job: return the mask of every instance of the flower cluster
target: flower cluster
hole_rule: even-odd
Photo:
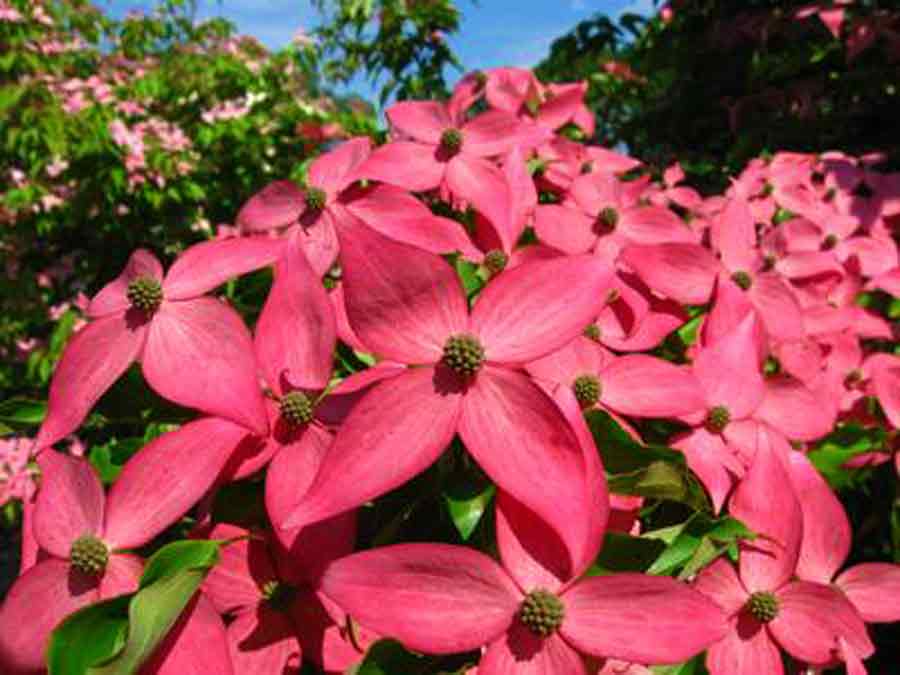
[[[389,107],[390,141],[376,148],[367,136],[351,138],[310,164],[302,186],[288,179],[272,183],[245,203],[235,218],[241,236],[200,243],[182,252],[166,270],[153,252],[135,250],[124,270],[89,301],[86,324],[67,344],[50,386],[48,412],[34,442],[42,477],[27,535],[43,553],[23,571],[0,610],[0,664],[14,672],[41,672],[50,632],[74,609],[136,589],[147,547],[194,508],[193,538],[225,541],[221,559],[145,673],[185,672],[188,663],[212,673],[292,673],[305,661],[336,674],[360,661],[369,643],[391,637],[417,653],[453,656],[482,675],[642,672],[651,665],[683,662],[703,653],[711,675],[782,674],[784,658],[817,670],[843,662],[856,674],[874,651],[865,623],[900,621],[900,566],[871,562],[843,570],[851,539],[849,518],[806,454],[840,423],[882,426],[893,439],[900,424],[900,363],[883,303],[900,293],[900,264],[892,235],[900,219],[900,174],[880,173],[878,156],[779,154],[752,162],[722,195],[704,196],[688,186],[677,163],[660,173],[621,153],[571,140],[594,131],[583,84],[544,85],[529,71],[504,68],[465,76],[447,103],[409,100]],[[358,517],[371,505],[448,458],[462,458],[496,490],[485,546],[380,539],[375,546],[356,551]],[[676,577],[638,572],[605,573],[597,559],[615,552],[617,534],[640,534],[639,497],[657,499],[678,462],[680,457],[705,490],[692,504],[705,519],[727,513],[748,532]],[[198,417],[156,437],[130,458],[107,493],[90,463],[52,448],[80,427],[103,394],[136,362],[149,389],[173,404],[197,411]],[[222,283],[270,267],[272,282],[251,332],[242,313],[212,294]],[[237,524],[212,506],[234,483],[263,483],[265,515],[253,528]],[[635,463],[642,453],[661,453],[640,477],[611,463],[611,446],[627,446]],[[671,452],[644,445],[649,423],[662,421]]]

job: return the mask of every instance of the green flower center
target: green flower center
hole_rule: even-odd
[[[102,540],[92,535],[83,535],[75,540],[72,544],[69,557],[71,566],[88,576],[101,576],[107,567],[109,556],[109,549]]]
[[[837,244],[838,240],[837,236],[833,234],[829,234],[824,238],[822,245],[823,250],[830,250],[834,248]]]
[[[444,347],[442,361],[448,368],[461,375],[469,377],[475,375],[482,366],[485,359],[485,351],[479,340],[474,335],[462,333],[449,337]]]
[[[594,374],[585,374],[576,378],[573,384],[573,389],[576,399],[584,410],[595,405],[599,400],[601,392],[601,385],[599,380]]]
[[[605,207],[599,214],[596,222],[598,230],[602,232],[612,232],[616,227],[619,221],[619,214],[617,210],[611,207]]]
[[[863,371],[857,368],[850,371],[846,376],[844,380],[844,385],[848,388],[854,388],[861,384],[865,377]]]
[[[131,281],[128,286],[126,296],[131,306],[147,313],[152,313],[158,309],[163,299],[163,292],[162,287],[159,281],[151,277],[145,276],[141,276]]]
[[[761,623],[769,623],[778,616],[780,608],[780,603],[776,595],[770,592],[757,592],[752,594],[746,605],[747,610]]]
[[[281,417],[292,426],[302,426],[312,421],[314,408],[313,404],[305,394],[299,391],[292,391],[280,398],[279,405]]]
[[[732,281],[742,289],[747,291],[752,285],[752,278],[748,272],[740,270],[733,273],[731,277]]]
[[[716,406],[709,410],[705,423],[708,430],[714,433],[721,433],[727,426],[731,420],[730,412],[725,406]]]
[[[456,154],[460,151],[463,144],[463,134],[459,129],[453,128],[448,128],[442,133],[440,143],[442,149],[452,156]]]
[[[600,327],[596,324],[590,324],[583,330],[583,335],[587,338],[597,342],[601,341],[601,331]]]
[[[534,634],[543,637],[548,637],[557,631],[563,623],[565,612],[564,604],[557,596],[550,592],[540,588],[532,591],[528,594],[522,604],[518,615],[521,622]]]
[[[508,256],[503,251],[494,249],[485,255],[484,262],[485,267],[493,274],[497,274],[505,269],[508,262]]]
[[[281,612],[286,612],[289,608],[296,596],[296,588],[290,585],[277,581],[273,580],[265,583],[260,589],[264,600],[272,609]]]
[[[593,162],[590,161],[586,161],[581,164],[580,170],[580,174],[583,175],[591,173],[593,170]]]
[[[323,189],[312,187],[306,191],[305,198],[305,203],[308,209],[315,211],[321,211],[326,206],[327,196]]]

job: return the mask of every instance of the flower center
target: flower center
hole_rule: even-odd
[[[844,382],[845,387],[852,389],[858,387],[864,380],[865,376],[862,370],[858,368],[856,368],[847,373]]]
[[[530,592],[522,603],[518,615],[521,622],[534,634],[543,637],[548,637],[557,631],[564,621],[565,609],[561,600],[551,592],[539,588]]]
[[[442,362],[453,371],[464,376],[473,376],[481,369],[485,359],[484,348],[476,337],[470,334],[463,333],[454,335],[448,338],[443,350]]]
[[[721,433],[731,421],[730,412],[725,406],[716,406],[709,410],[705,423],[707,429],[714,433]]]
[[[452,156],[457,154],[461,149],[464,140],[462,132],[456,128],[448,128],[442,133],[440,143],[442,149],[448,154]]]
[[[592,374],[585,374],[576,378],[573,384],[573,389],[576,399],[584,410],[593,406],[598,402],[601,392],[601,385],[598,378]]]
[[[752,616],[762,623],[769,623],[778,616],[780,608],[780,603],[776,595],[770,592],[756,592],[751,595],[746,605],[747,610],[751,613]]]
[[[308,209],[315,211],[321,211],[326,206],[327,196],[323,189],[312,187],[306,191],[305,198],[305,203]]]
[[[599,214],[596,221],[597,228],[601,233],[614,231],[619,221],[619,214],[617,210],[611,207],[605,207]]]
[[[503,251],[495,249],[490,251],[485,255],[484,262],[486,268],[493,274],[497,274],[505,269],[508,262],[508,256]]]
[[[163,299],[163,291],[160,282],[151,277],[145,276],[141,276],[131,281],[127,287],[126,296],[129,302],[133,307],[148,313],[155,312],[159,307]]]
[[[834,248],[837,244],[838,240],[837,236],[833,234],[828,234],[824,239],[822,243],[822,250],[830,250]]]
[[[590,324],[583,330],[583,335],[587,338],[597,342],[601,341],[601,332],[600,327],[596,324]]]
[[[296,588],[290,585],[274,580],[265,583],[260,589],[264,600],[272,609],[281,612],[286,612],[289,608],[296,596]]]
[[[312,421],[314,408],[312,403],[308,397],[303,393],[299,391],[292,391],[281,397],[279,402],[279,406],[281,417],[292,426],[298,427],[307,424]]]
[[[752,285],[752,278],[748,272],[740,270],[733,273],[731,277],[732,281],[742,289],[747,291]]]
[[[92,576],[101,576],[106,569],[109,558],[109,550],[102,540],[92,535],[83,535],[75,540],[72,544],[69,557],[71,565],[82,573]]]

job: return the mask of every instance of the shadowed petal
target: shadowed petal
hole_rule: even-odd
[[[359,177],[382,182],[416,192],[428,191],[439,186],[444,176],[447,163],[436,158],[436,147],[408,141],[395,141],[382,146],[374,151],[358,170]]]
[[[644,355],[626,355],[612,361],[601,373],[601,403],[624,415],[640,417],[671,417],[689,414],[705,408],[706,404],[703,393],[697,380],[689,370],[660,359]]]
[[[666,296],[686,304],[702,304],[708,301],[720,266],[718,260],[705,248],[699,245],[690,243],[666,243],[654,245],[630,245],[623,250],[619,260],[634,270],[649,287]]]
[[[597,235],[594,229],[595,222],[593,218],[578,209],[556,204],[545,204],[537,207],[535,211],[535,230],[538,237],[541,242],[560,251],[571,254],[578,254],[587,253],[595,244],[597,240]]]
[[[490,222],[501,222],[504,217],[508,217],[509,186],[503,173],[490,161],[470,156],[458,155],[448,162],[445,179],[452,193],[458,198],[486,217]]]
[[[16,580],[0,607],[0,664],[5,672],[20,670],[28,674],[45,672],[45,651],[50,634],[55,626],[67,615],[98,600],[97,582],[71,569],[68,561],[49,559],[37,564]]]
[[[783,675],[784,671],[780,651],[765,627],[750,616],[742,613],[732,621],[732,628],[722,640],[711,646],[706,658],[706,665],[711,675]]]
[[[355,172],[370,154],[371,150],[371,140],[367,137],[356,137],[342,143],[332,150],[320,156],[310,165],[308,173],[308,182],[310,186],[323,190],[330,196],[340,191],[355,179]]]
[[[38,461],[41,471],[41,486],[37,495],[34,517],[33,532],[37,542],[43,550],[59,558],[68,559],[73,541],[83,535],[103,536],[103,521],[105,498],[102,485],[93,468],[86,459],[74,457],[48,449],[39,454]]]
[[[478,675],[588,675],[582,657],[556,634],[542,640],[523,625],[516,621],[509,631],[489,645],[478,666]]]
[[[220,614],[235,613],[253,610],[262,600],[261,585],[268,581],[277,579],[274,565],[265,542],[251,535],[249,530],[229,524],[217,524],[211,528],[205,528],[194,534],[205,539],[235,540],[220,549],[220,560],[210,571],[203,583],[203,592]]]
[[[416,139],[421,142],[436,145],[440,143],[442,132],[453,125],[444,103],[433,101],[403,101],[394,104],[385,112],[392,128],[399,132],[404,136]]]
[[[835,405],[830,401],[823,401],[820,396],[800,382],[789,378],[776,378],[765,381],[765,396],[755,414],[756,418],[765,422],[782,433],[788,438],[794,440],[809,441],[817,439],[830,432],[834,424],[836,414]]]
[[[244,427],[219,418],[203,418],[160,436],[147,445],[128,461],[110,491],[107,502],[105,536],[111,546],[119,548],[132,548],[145,544],[181,517],[200,500],[213,484],[234,450],[248,433]]]
[[[599,375],[603,368],[614,359],[614,355],[593,340],[582,336],[578,336],[563,347],[550,353],[543,357],[526,365],[526,371],[535,378],[549,382],[571,387],[578,376],[588,374]]]
[[[133,309],[125,313],[106,316],[91,322],[76,333],[69,341],[56,368],[50,387],[47,415],[36,438],[37,447],[42,448],[51,445],[76,430],[99,399],[128,368],[142,350],[147,333],[147,323],[143,315]]]
[[[256,608],[239,613],[227,629],[229,653],[236,672],[242,675],[279,675],[300,667],[301,649],[288,615],[270,609],[263,603]]]
[[[675,663],[688,659],[724,637],[727,631],[726,617],[720,608],[702,594],[673,579],[639,574],[618,574],[612,576],[588,578],[576,584],[562,595],[566,616],[560,631],[563,638],[578,649],[589,654],[648,664]]]
[[[298,185],[288,180],[282,180],[271,183],[249,199],[242,207],[236,216],[236,223],[246,231],[262,231],[284,227],[296,221],[305,209],[305,195]]]
[[[605,302],[605,294],[612,286],[613,277],[607,264],[595,256],[573,256],[526,263],[501,275],[491,282],[478,298],[472,314],[472,331],[482,340],[488,361],[510,363],[522,363],[535,360],[563,346],[581,333],[586,325],[596,317]]]
[[[143,371],[148,384],[162,396],[176,403],[230,419],[262,435],[268,430],[268,423],[256,372],[256,365],[251,337],[239,315],[231,308],[212,298],[199,298],[187,301],[164,303],[154,316],[142,357]]]
[[[692,587],[711,599],[724,610],[727,616],[732,617],[739,613],[744,607],[750,596],[739,579],[737,571],[733,564],[724,557],[720,557],[700,572]]]
[[[391,635],[411,649],[431,653],[454,653],[476,648],[494,640],[508,629],[523,596],[501,566],[481,553],[464,547],[439,544],[403,544],[357,553],[335,562],[326,571],[322,580],[322,590],[360,623],[384,635]]]
[[[109,562],[99,585],[99,598],[106,599],[137,591],[144,566],[143,560],[136,555],[120,553],[115,553],[109,557]]]

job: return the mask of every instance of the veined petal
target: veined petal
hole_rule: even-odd
[[[863,563],[850,568],[838,576],[835,582],[866,622],[892,622],[900,620],[900,603],[896,602],[900,594],[900,565],[884,563]]]
[[[779,609],[778,615],[768,626],[774,638],[792,656],[807,663],[821,665],[827,664],[834,659],[839,637],[843,637],[858,656],[865,658],[874,653],[874,648],[867,634],[865,624],[850,602],[838,591],[831,586],[796,580],[778,591]]]
[[[477,157],[459,155],[448,161],[445,179],[453,195],[484,215],[490,222],[499,222],[508,215],[509,192],[510,188],[504,174],[491,161]]]
[[[234,613],[254,609],[262,600],[261,585],[277,578],[273,562],[269,554],[266,543],[252,536],[249,530],[229,524],[218,524],[211,528],[205,528],[200,534],[206,539],[235,540],[221,548],[220,561],[210,571],[203,583],[203,592],[220,614]]]
[[[713,504],[714,512],[719,513],[734,485],[745,473],[744,468],[737,456],[718,434],[713,434],[704,428],[699,427],[673,441],[671,446],[684,452],[689,467],[698,477],[709,494]]]
[[[435,146],[406,141],[395,141],[375,149],[358,170],[359,177],[378,181],[416,192],[428,191],[439,186],[444,176],[447,164],[436,156],[437,150]]]
[[[50,387],[47,415],[36,438],[37,448],[47,447],[76,430],[99,399],[128,368],[142,350],[147,333],[147,319],[135,309],[123,313],[110,315],[93,321],[76,333],[69,341],[56,368]]]
[[[591,502],[586,497],[586,467],[579,441],[566,418],[554,401],[526,376],[516,371],[487,367],[480,372],[464,397],[458,432],[467,448],[485,471],[500,487],[548,523],[563,540],[574,564],[584,544],[583,534],[572,524],[586,522],[592,517]]]
[[[202,418],[156,438],[128,461],[110,491],[107,503],[105,522],[105,537],[112,547],[127,549],[143,545],[176,521],[200,500],[213,484],[235,449],[248,434],[246,428],[223,419],[215,418]]]
[[[779,452],[772,444],[764,427],[760,428],[755,456],[746,476],[736,488],[729,505],[730,513],[758,535],[756,540],[741,542],[740,563],[741,579],[749,592],[775,591],[790,579],[795,570],[800,550],[803,523],[801,507]]]
[[[773,273],[757,274],[753,280],[753,284],[747,292],[750,300],[759,313],[768,334],[773,340],[790,340],[804,338],[803,314],[800,306],[793,292],[780,276]]]
[[[740,581],[737,570],[731,562],[724,557],[720,557],[702,570],[697,577],[693,585],[696,590],[711,599],[724,610],[727,616],[732,617],[737,615],[744,607],[749,599],[750,595]]]
[[[235,671],[241,675],[272,675],[290,672],[299,668],[301,656],[301,648],[290,620],[286,614],[272,610],[261,603],[258,607],[239,613],[227,628],[228,648]]]
[[[256,372],[256,364],[250,334],[237,312],[217,300],[206,297],[176,302],[164,302],[153,318],[142,357],[143,371],[149,385],[161,395],[176,403],[230,419],[264,436],[267,431],[268,423]]]
[[[365,345],[383,357],[403,363],[435,363],[440,359],[448,336],[467,331],[468,320],[465,296],[454,270],[438,256],[390,239],[360,223],[342,224],[339,233],[342,249],[343,283],[346,310],[352,328]]]
[[[670,298],[686,304],[703,304],[709,300],[720,265],[718,260],[706,249],[698,244],[688,243],[666,243],[654,245],[629,245],[622,251],[619,260],[635,271],[650,288]]]
[[[301,249],[306,257],[315,274],[322,276],[328,272],[338,258],[339,246],[336,230],[338,220],[341,214],[341,204],[335,204],[322,211],[304,214],[298,225],[289,230],[288,245],[289,250]]]
[[[602,404],[624,415],[640,417],[671,417],[689,414],[705,408],[706,402],[698,381],[689,370],[660,359],[649,356],[636,354],[623,356],[613,360],[603,370],[600,377]]]
[[[193,245],[181,254],[174,262],[165,278],[163,289],[167,300],[181,300],[199,296],[212,290],[231,279],[267,266],[273,264],[284,248],[284,240],[266,237],[240,237],[223,240],[208,241]]]
[[[380,383],[360,400],[341,426],[309,490],[281,527],[288,528],[304,526],[347,511],[400,485],[427,468],[443,451],[452,439],[460,413],[462,392],[448,380],[445,371],[431,368],[418,368]]]
[[[823,478],[804,454],[796,451],[790,451],[788,458],[788,467],[794,490],[800,502],[803,515],[803,535],[796,576],[804,580],[828,584],[849,555],[852,535],[850,524],[843,507]]]
[[[462,127],[463,141],[462,152],[483,157],[494,157],[505,153],[517,145],[535,145],[552,135],[537,127],[524,125],[514,114],[500,110],[488,110],[471,119]]]
[[[444,104],[434,101],[404,101],[393,104],[385,113],[392,128],[404,136],[415,139],[421,142],[436,145],[440,143],[443,132],[453,124]]]
[[[322,589],[361,624],[384,635],[391,635],[409,648],[428,653],[455,653],[479,647],[496,639],[504,633],[512,622],[523,596],[504,570],[487,556],[469,548],[439,544],[403,544],[361,552],[334,562],[326,571],[322,580]]]
[[[537,207],[535,211],[535,231],[540,241],[546,245],[568,254],[580,254],[587,253],[597,242],[597,234],[594,229],[595,219],[581,210],[558,204],[544,204]]]
[[[56,557],[68,560],[73,541],[85,534],[103,538],[103,522],[105,499],[102,485],[93,468],[87,460],[60,453],[48,448],[37,457],[41,472],[41,485],[37,494],[33,525],[33,534],[41,548]]]
[[[156,257],[149,251],[145,249],[138,249],[132,253],[122,273],[114,280],[102,288],[92,299],[87,310],[88,316],[95,319],[112,314],[126,311],[130,307],[130,303],[127,297],[127,290],[130,283],[138,278],[147,277],[162,283],[163,277],[163,271],[162,266]]]
[[[836,415],[835,404],[824,400],[801,382],[787,378],[768,379],[765,384],[765,396],[754,415],[758,419],[765,422],[791,440],[810,441],[826,435],[833,427]]]
[[[780,652],[765,626],[743,612],[732,620],[731,629],[722,640],[711,646],[706,657],[706,665],[711,675],[785,675]]]
[[[676,663],[690,658],[724,637],[728,628],[725,615],[719,607],[703,595],[684,584],[669,578],[638,574],[619,574],[603,577],[593,577],[580,581],[562,595],[566,613],[560,630],[563,638],[584,653],[646,664]]]
[[[236,222],[244,231],[257,232],[285,227],[296,221],[306,208],[304,194],[298,185],[288,180],[280,180],[268,185],[249,199],[241,208],[236,217]]]
[[[471,323],[472,331],[482,340],[488,361],[507,363],[523,363],[535,360],[563,346],[581,333],[586,325],[596,317],[605,302],[605,294],[612,286],[613,279],[611,270],[605,262],[595,256],[574,256],[527,263],[506,272],[491,282],[479,297],[473,310]]]
[[[563,347],[537,360],[532,361],[525,366],[526,371],[533,377],[540,380],[571,387],[577,377],[587,374],[592,374],[596,376],[615,358],[613,354],[589,338],[578,336]]]
[[[254,344],[258,363],[270,387],[278,394],[285,394],[282,376],[301,389],[323,390],[331,377],[333,355],[336,342],[336,325],[332,305],[322,284],[300,251],[287,250],[276,266],[274,282],[257,323]]]

